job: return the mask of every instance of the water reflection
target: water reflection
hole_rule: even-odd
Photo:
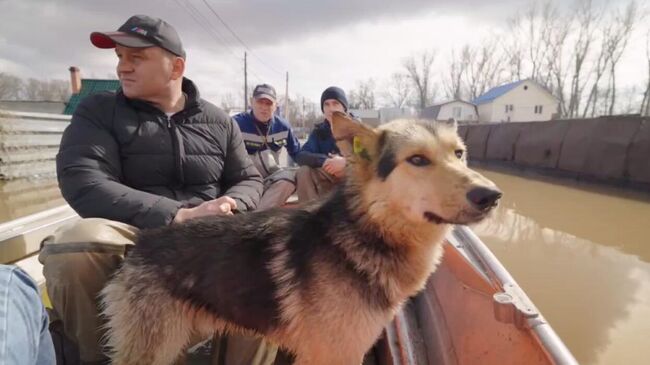
[[[0,181],[0,223],[5,222],[54,207],[60,206],[66,204],[61,196],[55,176],[50,178],[27,179],[23,179],[7,181]]]
[[[605,195],[572,187],[537,181],[486,171],[481,171],[505,192],[504,201],[490,219],[474,227],[475,232],[484,240],[533,300],[582,364],[643,364],[650,358],[650,347],[644,343],[650,331],[650,246],[645,232],[650,222],[650,201]]]

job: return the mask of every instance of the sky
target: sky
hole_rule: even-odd
[[[114,51],[96,49],[88,42],[91,31],[114,31],[132,14],[145,14],[162,18],[175,26],[183,41],[187,54],[187,76],[195,81],[205,98],[218,104],[222,96],[229,94],[240,100],[243,95],[243,52],[248,52],[249,84],[272,83],[283,95],[285,86],[285,73],[289,72],[289,93],[291,97],[301,96],[314,101],[318,100],[323,89],[333,84],[351,91],[361,80],[376,79],[378,94],[385,87],[391,74],[402,70],[405,57],[435,48],[440,56],[434,67],[435,76],[442,77],[446,68],[442,58],[466,43],[478,44],[489,34],[500,34],[507,30],[507,19],[528,5],[528,0],[349,0],[345,1],[277,0],[0,0],[0,71],[20,76],[44,79],[69,79],[69,66],[79,66],[84,78],[114,78],[116,59]],[[642,85],[647,77],[645,54],[645,25],[640,25],[620,65],[618,78],[621,85]],[[625,4],[626,0],[612,0],[610,6]],[[220,22],[217,15],[224,21],[237,38]]]

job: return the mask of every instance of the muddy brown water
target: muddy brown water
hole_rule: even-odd
[[[516,176],[492,171],[480,170],[504,191],[504,200],[489,219],[473,227],[478,236],[486,243],[531,298],[581,364],[650,364],[650,240],[650,199],[645,195],[580,185],[547,179],[542,180]]]
[[[5,181],[0,181],[0,223],[6,222],[48,209],[60,206],[66,204],[60,193],[56,179],[57,178],[52,177],[48,178],[21,179]]]

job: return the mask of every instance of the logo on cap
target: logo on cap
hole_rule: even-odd
[[[130,31],[135,32],[144,36],[148,36],[147,35],[148,32],[146,30],[136,26],[130,29],[132,30]]]
[[[276,94],[275,90],[271,85],[265,84],[261,84],[256,86],[253,92],[253,97],[257,99],[258,98],[268,98],[274,101],[276,100]]]

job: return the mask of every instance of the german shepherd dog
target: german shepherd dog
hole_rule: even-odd
[[[330,124],[342,154],[349,156],[345,181],[326,199],[295,209],[276,209],[224,217],[203,218],[142,232],[120,269],[103,291],[103,314],[107,316],[107,342],[114,365],[165,365],[173,363],[186,347],[191,336],[235,331],[261,336],[293,353],[297,364],[361,364],[364,356],[406,300],[421,290],[441,259],[444,237],[452,225],[481,221],[496,204],[501,194],[493,183],[466,166],[465,146],[457,134],[455,123],[409,120],[397,121],[372,129],[338,112]]]

